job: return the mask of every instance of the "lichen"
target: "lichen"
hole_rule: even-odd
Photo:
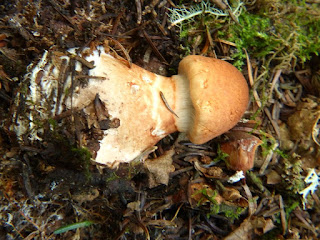
[[[301,194],[303,198],[303,200],[302,200],[304,208],[307,202],[307,197],[310,193],[313,194],[317,189],[320,184],[319,180],[320,180],[319,176],[318,175],[315,170],[316,169],[309,169],[308,173],[304,180],[306,184],[310,184],[307,187],[300,191],[299,190],[299,194]]]

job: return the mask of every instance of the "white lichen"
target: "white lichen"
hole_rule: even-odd
[[[228,183],[234,183],[239,181],[244,178],[245,178],[243,171],[241,170],[242,171],[237,171],[235,174],[230,177],[229,176]]]
[[[208,14],[217,17],[228,17],[231,13],[234,17],[238,18],[242,12],[242,8],[243,4],[241,1],[237,1],[237,5],[234,9],[229,5],[228,1],[225,1],[227,8],[223,10],[216,8],[216,6],[211,4],[210,2],[202,1],[201,3],[197,4],[194,5],[188,8],[186,6],[182,5],[181,7],[172,9],[167,9],[171,12],[167,15],[169,16],[169,20],[171,23],[171,27],[176,25],[181,28],[183,22],[188,21],[193,21],[193,20],[196,16],[204,14]]]
[[[306,182],[304,183],[310,184],[310,185],[298,193],[302,195],[303,199],[303,203],[304,209],[307,202],[307,196],[311,193],[313,194],[317,189],[320,184],[319,181],[320,179],[318,175],[315,170],[316,169],[310,169],[308,172],[308,173],[304,180]]]

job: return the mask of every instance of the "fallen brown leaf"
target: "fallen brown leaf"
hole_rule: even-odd
[[[163,155],[155,159],[146,159],[144,165],[147,170],[148,177],[149,181],[149,187],[152,188],[157,186],[161,184],[163,184],[167,185],[169,181],[169,174],[173,172],[175,170],[173,165],[172,164],[172,157],[175,152],[174,149],[171,149],[163,154]]]
[[[253,239],[253,234],[255,233],[259,235],[260,235],[269,231],[275,227],[271,219],[266,219],[262,217],[257,217],[253,216],[244,220],[242,224],[230,234],[226,237],[225,236],[224,240],[246,240]]]

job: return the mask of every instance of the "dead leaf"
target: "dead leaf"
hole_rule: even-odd
[[[131,202],[127,204],[127,208],[132,212],[135,211],[140,211],[141,209],[140,204],[141,206],[141,202],[139,201],[134,201],[136,202]]]
[[[190,204],[193,206],[198,205],[202,205],[208,202],[210,202],[215,201],[218,205],[222,203],[223,201],[223,199],[216,189],[214,189],[209,185],[205,183],[194,183],[190,185]]]
[[[272,170],[266,175],[267,177],[267,184],[272,184],[272,185],[280,183],[282,180],[282,178],[276,171]]]
[[[209,178],[222,179],[227,177],[227,174],[223,172],[223,171],[220,167],[214,166],[210,167],[206,167],[206,166],[201,164],[199,160],[197,158],[193,158],[195,159],[193,160],[195,169],[197,169],[197,171],[201,172],[205,177]]]
[[[88,191],[82,192],[75,194],[72,195],[72,199],[80,203],[80,205],[84,202],[89,201],[89,202],[94,200],[95,199],[99,196],[99,193],[98,189],[94,188]]]
[[[222,190],[223,203],[229,206],[234,206],[246,208],[248,207],[248,200],[243,197],[238,190],[232,187],[224,187]]]
[[[230,187],[225,187],[223,190],[222,196],[223,196],[225,200],[230,201],[234,201],[240,198],[242,198],[241,194],[240,193],[237,189]]]
[[[175,152],[174,149],[171,149],[163,154],[163,155],[155,159],[147,159],[144,163],[144,165],[147,170],[148,177],[149,181],[149,188],[152,188],[157,186],[161,184],[163,184],[167,185],[169,181],[169,174],[173,172],[175,170],[173,165],[172,162],[172,157]]]
[[[230,234],[226,237],[225,236],[224,240],[244,240],[253,239],[253,234],[255,233],[260,235],[261,233],[265,233],[269,231],[275,227],[271,219],[266,219],[262,217],[254,217],[254,216],[248,218],[244,220],[242,224]]]
[[[1,53],[9,59],[13,61],[13,62],[17,62],[18,60],[18,54],[16,50],[15,49],[11,49],[6,47],[1,47],[0,50]]]

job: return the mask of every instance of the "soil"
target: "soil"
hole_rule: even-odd
[[[178,5],[180,1],[86,0],[40,0],[36,1],[20,0],[3,0],[0,10],[0,161],[0,239],[260,239],[316,239],[320,237],[319,191],[316,184],[305,202],[299,192],[311,185],[304,182],[305,177],[315,169],[313,177],[317,179],[320,164],[319,145],[315,140],[319,116],[319,99],[309,91],[300,80],[308,81],[308,75],[303,75],[299,80],[293,73],[283,74],[283,81],[294,82],[298,89],[303,89],[299,98],[282,108],[276,123],[279,129],[274,130],[269,106],[261,110],[261,114],[254,120],[241,123],[234,128],[234,133],[225,134],[202,145],[195,145],[175,133],[157,143],[157,150],[150,154],[146,162],[120,165],[118,169],[111,169],[95,164],[87,150],[83,149],[76,127],[72,130],[47,131],[41,140],[32,143],[28,138],[19,139],[13,129],[15,111],[25,111],[22,105],[16,106],[17,94],[23,92],[24,77],[31,69],[32,64],[38,62],[44,52],[62,52],[75,47],[83,48],[104,45],[120,56],[152,72],[169,76],[176,73],[180,59],[191,53],[213,57],[222,56],[230,45],[220,42],[208,48],[208,41],[187,50],[183,47],[185,39],[181,38],[179,29],[168,22],[168,8]],[[219,147],[231,143],[233,138],[239,138],[238,131],[253,134],[260,140],[250,156],[255,163],[254,168],[246,174],[245,178],[235,183],[227,182],[236,173],[228,163],[228,158]],[[96,140],[102,132],[86,130],[85,116],[79,115],[81,131]],[[253,96],[245,118],[250,120],[258,108],[256,100]],[[250,74],[244,67],[243,72],[247,80]],[[307,64],[300,67],[299,71],[309,68]],[[160,174],[154,169],[164,169]],[[198,1],[190,1],[186,4],[192,4]],[[276,133],[281,132],[281,139]]]

